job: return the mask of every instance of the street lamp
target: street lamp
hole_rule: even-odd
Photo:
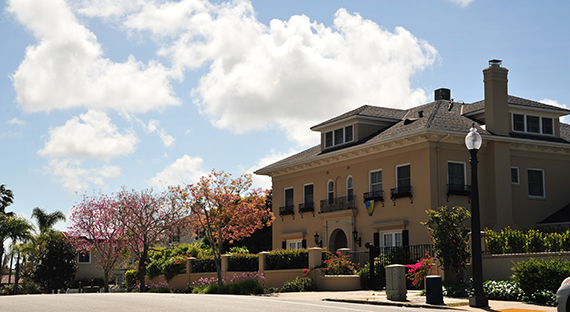
[[[361,237],[358,237],[358,232],[355,228],[352,233],[353,234],[353,238],[356,244],[357,243],[361,248]]]
[[[471,205],[472,215],[471,222],[472,236],[471,234],[472,246],[472,261],[471,261],[473,280],[473,288],[469,300],[469,305],[472,307],[484,308],[488,307],[488,300],[483,290],[482,273],[482,258],[481,245],[480,222],[479,199],[478,190],[477,167],[478,161],[477,154],[482,144],[482,139],[473,123],[471,130],[465,138],[465,144],[470,153],[471,177],[471,190],[472,194]]]
[[[316,245],[322,248],[322,240],[319,240],[319,237],[318,230],[314,236],[314,240]]]

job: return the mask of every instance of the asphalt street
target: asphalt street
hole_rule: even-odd
[[[350,303],[321,301],[295,298],[283,298],[272,296],[245,296],[221,295],[171,294],[125,293],[97,293],[93,294],[25,295],[0,297],[0,312],[28,312],[32,311],[53,312],[66,312],[77,311],[86,312],[119,311],[157,312],[162,311],[221,311],[225,312],[266,311],[278,312],[293,311],[329,312],[354,311],[409,311],[420,310],[424,312],[443,310],[435,309],[382,306]]]

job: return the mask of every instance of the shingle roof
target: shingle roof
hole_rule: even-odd
[[[392,119],[398,120],[402,118],[406,112],[405,110],[389,108],[366,105],[363,106],[348,112],[340,115],[316,125],[310,128],[312,129],[320,127],[341,120],[354,116],[361,116],[381,118]]]
[[[321,151],[322,146],[318,145],[258,170],[256,173],[269,172],[275,169],[315,157],[322,154],[356,145],[385,141],[408,134],[429,130],[447,132],[460,132],[467,133],[473,124],[478,128],[478,132],[483,135],[494,135],[481,127],[477,121],[467,116],[469,112],[473,112],[484,108],[484,100],[471,104],[466,104],[445,100],[439,100],[406,110],[377,107],[365,105],[312,127],[312,129],[331,123],[355,116],[368,116],[394,120],[393,125],[357,142]],[[570,125],[560,123],[560,138],[510,133],[509,137],[570,144]],[[524,106],[558,111],[562,114],[570,113],[570,110],[512,96],[509,96],[509,103]]]
[[[570,223],[570,204],[568,204],[548,217],[541,221],[536,224],[542,225],[546,225],[556,223]]]

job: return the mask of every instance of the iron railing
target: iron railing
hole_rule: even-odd
[[[279,208],[279,214],[283,220],[283,216],[286,215],[293,215],[293,220],[294,218],[294,206],[284,206]]]
[[[419,260],[427,255],[433,257],[434,253],[431,244],[425,244],[421,245],[415,245],[391,247],[380,247],[380,254],[387,258],[391,264],[413,264],[418,262]],[[369,262],[369,250],[357,251],[348,253],[351,257],[351,261],[354,263],[358,263],[362,266]]]
[[[470,185],[460,184],[447,184],[447,201],[449,201],[450,194],[451,195],[468,196],[470,200],[471,192],[471,187]]]
[[[299,213],[303,218],[303,213],[308,212],[312,212],[314,216],[314,202],[309,202],[307,203],[303,203],[299,204],[298,209]]]
[[[320,213],[328,213],[338,211],[349,210],[353,210],[357,209],[356,206],[356,195],[351,195],[353,196],[348,196],[338,197],[331,200],[327,199],[320,201]]]
[[[395,206],[395,199],[407,197],[411,199],[410,200],[413,204],[412,187],[413,186],[400,186],[402,187],[392,188],[390,191],[390,198],[393,202]]]

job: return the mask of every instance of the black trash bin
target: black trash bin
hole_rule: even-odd
[[[442,290],[442,277],[437,275],[431,275],[426,277],[426,303],[431,304],[444,304]]]

